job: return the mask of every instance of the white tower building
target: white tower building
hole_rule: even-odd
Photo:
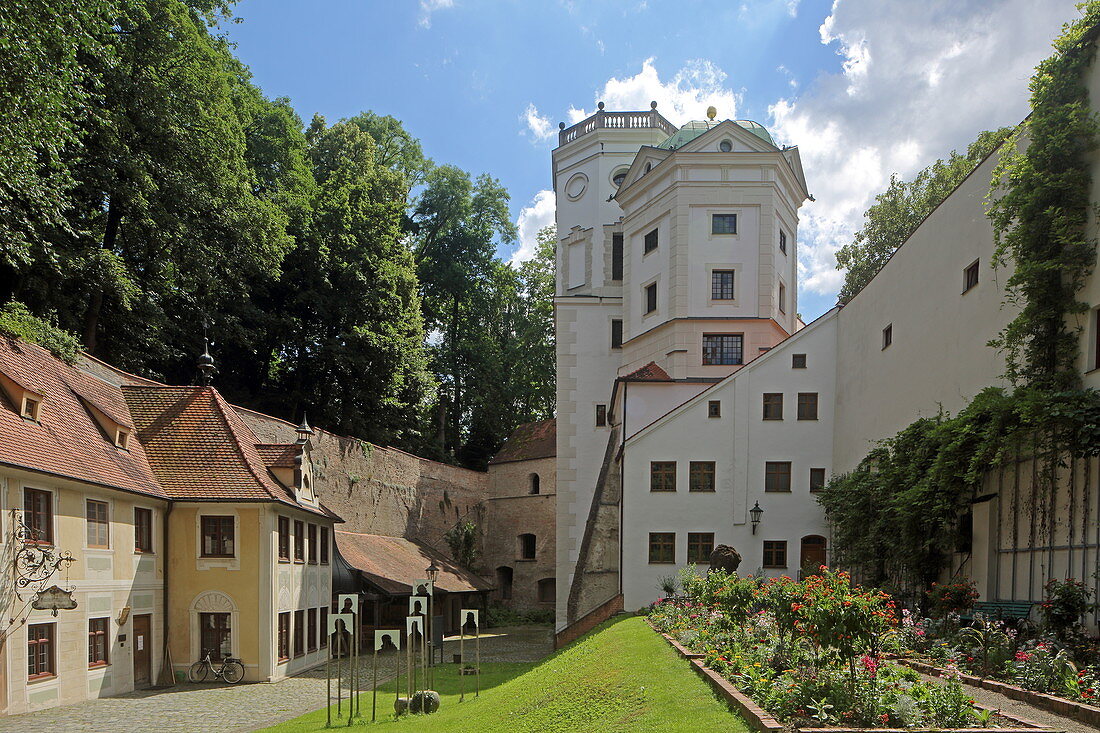
[[[713,542],[737,543],[748,564],[764,557],[730,532],[749,527],[750,465],[734,466],[736,420],[731,402],[728,419],[666,429],[660,427],[688,404],[797,331],[797,211],[808,196],[797,148],[777,148],[765,128],[754,122],[707,119],[675,128],[656,111],[656,102],[648,112],[607,112],[602,107],[591,117],[561,132],[553,157],[558,232],[556,309],[558,416],[557,620],[560,629],[622,592],[629,607],[655,598],[653,565],[683,564],[689,539],[696,557]],[[806,524],[822,525],[812,497],[805,497]],[[692,448],[710,441],[712,457],[696,460]],[[666,559],[660,548],[672,541],[671,559]],[[737,413],[749,415],[745,395]],[[830,439],[821,437],[827,461]],[[688,532],[704,525],[711,531]]]

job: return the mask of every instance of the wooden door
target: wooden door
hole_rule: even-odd
[[[810,574],[817,573],[821,565],[826,564],[826,538],[816,535],[811,535],[802,538],[801,543],[801,547],[800,568],[804,574]]]
[[[133,615],[133,655],[135,687],[141,688],[150,686],[152,682],[151,669],[151,654],[152,646],[151,623],[151,614]]]

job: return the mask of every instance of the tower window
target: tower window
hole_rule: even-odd
[[[611,349],[622,349],[623,333],[623,321],[620,319],[611,319]]]
[[[781,313],[786,313],[786,299],[785,295],[786,291],[784,283],[779,283],[778,292],[778,308]]]
[[[623,234],[617,233],[612,235],[612,249],[611,280],[620,282],[623,278]]]
[[[646,314],[654,312],[657,308],[657,283],[651,283],[645,287]]]
[[[607,404],[597,404],[595,408],[595,423],[597,427],[603,427],[607,425]]]
[[[889,347],[892,343],[892,324],[888,324],[883,330],[882,333],[882,351]]]
[[[731,270],[714,270],[712,273],[712,287],[711,300],[733,300],[735,296],[734,284],[735,280],[735,271]]]
[[[737,214],[712,214],[712,234],[723,235],[737,233]]]
[[[779,246],[780,250],[783,254],[787,254],[787,239],[785,231],[780,230],[779,235]]]
[[[704,334],[702,348],[702,365],[738,365],[743,363],[743,336],[739,334]]]
[[[645,235],[644,240],[644,254],[648,254],[658,248],[658,229],[654,229]]]
[[[964,269],[964,293],[968,291],[977,285],[979,281],[979,263],[977,260]]]
[[[731,152],[733,148],[732,141],[726,139],[719,142],[719,148],[720,152],[726,153]]]

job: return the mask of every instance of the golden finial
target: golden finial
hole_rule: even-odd
[[[717,109],[713,106],[709,106],[706,111],[706,114],[709,120],[714,120],[717,114]]]

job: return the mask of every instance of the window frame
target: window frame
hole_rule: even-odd
[[[962,292],[964,294],[976,287],[980,281],[980,271],[979,264],[980,260],[977,259],[963,269],[964,288]]]
[[[792,461],[765,461],[764,489],[765,493],[791,493],[792,489]],[[772,481],[770,480],[773,476],[782,478],[785,477],[786,488],[770,488]]]
[[[284,663],[289,661],[291,649],[290,645],[291,625],[291,613],[288,611],[278,613],[277,622],[277,663]]]
[[[135,506],[134,511],[134,553],[139,554],[150,554],[154,553],[153,534],[154,517],[152,508]],[[146,517],[140,521],[139,517]]]
[[[305,522],[299,519],[293,521],[293,559],[294,563],[301,564],[305,564]]]
[[[319,612],[318,625],[318,648],[325,649],[328,647],[329,637],[327,628],[328,624],[329,606],[322,606],[318,608]]]
[[[786,288],[784,283],[781,280],[778,284],[778,309],[781,314],[786,314]]]
[[[659,245],[659,227],[656,227],[645,234],[643,238],[643,256],[647,255],[658,249]]]
[[[736,301],[736,269],[714,269],[710,271],[711,277],[711,289],[710,300],[719,302]],[[728,282],[724,281],[728,276]],[[725,294],[727,290],[728,285],[728,295]]]
[[[649,315],[656,312],[659,304],[658,301],[657,282],[647,283],[643,288],[644,296],[644,315]]]
[[[47,545],[52,546],[54,542],[54,519],[53,492],[24,486],[23,522],[31,531],[34,536],[26,541],[27,544]],[[44,502],[42,508],[31,506],[32,500]]]
[[[523,533],[517,536],[519,548],[517,560],[524,561],[533,561],[537,559],[537,536],[532,533]]]
[[[764,540],[762,547],[763,551],[762,556],[762,567],[766,569],[784,569],[788,567],[788,544],[786,540]]]
[[[237,544],[235,534],[236,524],[234,515],[200,515],[200,556],[204,558],[236,558]],[[227,535],[232,547],[230,552],[213,553],[207,551],[207,537],[218,540],[217,544],[224,546],[224,541]],[[216,529],[212,534],[208,529]],[[224,532],[227,525],[229,532]]]
[[[701,347],[701,361],[703,366],[731,366],[744,364],[744,333],[703,333]],[[708,339],[733,339],[728,347],[722,340],[716,344],[712,344],[708,350]],[[731,354],[732,361],[722,361],[726,353]],[[738,345],[737,350],[731,346],[735,341]],[[734,357],[733,354],[740,354]],[[717,354],[718,359],[714,360]]]
[[[650,493],[669,493],[676,492],[677,488],[676,483],[677,465],[677,461],[650,461]]]
[[[709,563],[711,552],[712,554],[715,546],[715,532],[687,532],[686,558],[686,562],[698,564]],[[710,547],[705,553],[701,553],[700,550],[705,547]]]
[[[107,550],[111,549],[110,538],[110,503],[99,499],[85,498],[85,540],[87,549]],[[92,516],[94,507],[96,517]],[[95,538],[91,535],[95,529]],[[98,541],[103,538],[102,544]],[[101,511],[103,516],[98,516]],[[99,537],[102,530],[103,536]]]
[[[23,419],[38,423],[40,422],[42,398],[28,394],[24,394],[20,410],[20,415]]]
[[[708,418],[721,418],[721,400],[708,400]]]
[[[307,627],[306,636],[307,653],[316,652],[318,645],[317,608],[308,608],[306,612]]]
[[[610,324],[611,331],[610,338],[610,348],[613,350],[621,350],[623,345],[623,319],[611,319]]]
[[[293,648],[294,658],[299,658],[305,655],[305,613],[304,609],[298,609],[294,611],[293,636]]]
[[[706,493],[714,493],[716,490],[716,461],[689,461],[689,492]],[[709,476],[709,481],[702,481],[703,488],[697,488],[696,478],[700,477],[704,478]]]
[[[283,515],[278,515],[277,522],[277,558],[280,563],[287,563],[291,562],[291,538],[290,517]]]
[[[885,350],[892,345],[892,322],[882,329],[882,343],[881,350]]]
[[[819,419],[819,393],[813,393],[799,392],[797,398],[797,420],[804,421],[815,421]]]
[[[779,234],[779,248],[781,252],[785,255],[787,254],[787,238],[785,230],[780,227]]]
[[[307,536],[307,563],[311,565],[318,565],[318,552],[319,548],[318,541],[318,526],[313,523],[306,524]]]
[[[109,666],[109,641],[110,617],[104,617],[88,618],[88,669],[104,667]]]
[[[48,622],[27,625],[27,682],[56,677],[57,673],[56,654],[56,622]],[[46,645],[46,659],[41,659],[39,648]],[[38,635],[38,631],[46,631],[44,635]]]
[[[330,553],[329,544],[330,538],[329,527],[325,526],[319,526],[319,542],[320,546],[319,561],[319,565],[326,565],[330,564]]]
[[[710,232],[711,236],[729,236],[738,234],[738,214],[734,213],[711,213],[711,228]],[[730,221],[732,225],[729,231],[718,231],[717,223],[719,220]]]
[[[784,409],[784,393],[762,393],[762,420],[773,421],[782,421]],[[773,414],[769,414],[769,408],[773,409]]]
[[[624,235],[621,233],[612,233],[612,240],[611,265],[611,274],[610,279],[614,282],[620,282],[623,280],[624,264]]]
[[[607,427],[607,405],[603,403],[599,403],[595,405],[595,427]]]
[[[811,467],[809,470],[809,491],[812,493],[817,493],[824,489],[824,488],[827,483],[827,472],[825,468],[819,467]],[[820,482],[815,489],[815,476],[820,475]]]
[[[807,368],[807,354],[803,353],[792,354],[792,369],[803,369]]]
[[[650,532],[648,535],[648,564],[675,564],[675,559],[676,551],[675,542],[676,532]]]

